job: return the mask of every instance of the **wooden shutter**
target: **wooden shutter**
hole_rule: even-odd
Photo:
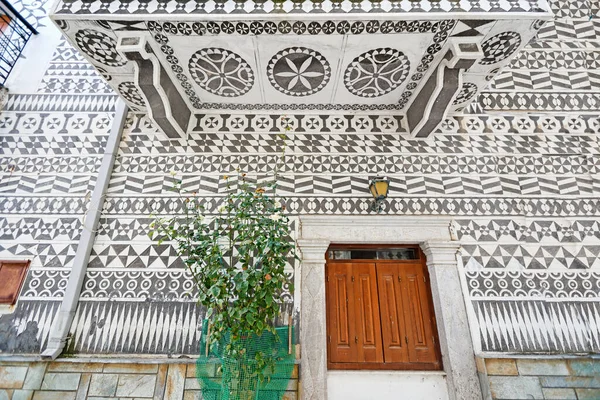
[[[435,347],[433,327],[434,325],[432,305],[430,303],[426,283],[425,267],[421,264],[410,264],[401,266],[401,279],[403,280],[404,304],[404,314],[408,329],[408,346],[409,362],[414,363],[438,363]]]
[[[18,295],[26,274],[29,261],[0,261],[0,303],[12,305],[16,302]]]
[[[385,363],[396,362],[408,362],[407,334],[404,318],[404,306],[403,304],[400,271],[401,266],[397,264],[382,263],[377,265],[377,274],[379,294],[379,302],[381,314],[381,322],[384,356]]]
[[[376,276],[375,264],[357,263],[353,265],[354,289],[357,330],[358,354],[358,362],[383,362],[383,352],[381,340],[381,331],[377,285]]]
[[[355,326],[354,295],[352,280],[352,263],[330,263],[327,267],[327,297],[328,311],[327,315],[328,327],[328,339],[329,355],[330,361],[334,363],[357,362],[357,343],[355,342],[356,332]],[[304,329],[312,329],[309,327],[304,327]]]

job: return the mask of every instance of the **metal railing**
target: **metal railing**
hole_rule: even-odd
[[[24,18],[16,11],[12,5],[5,0],[0,0],[0,87],[3,87],[8,77],[21,54],[25,46],[33,34],[38,34],[38,31]]]

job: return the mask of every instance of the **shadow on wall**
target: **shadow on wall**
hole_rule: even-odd
[[[17,314],[0,315],[0,353],[39,353],[41,346],[38,336],[39,330],[37,321],[26,321]],[[24,330],[19,329],[22,323],[26,325]]]

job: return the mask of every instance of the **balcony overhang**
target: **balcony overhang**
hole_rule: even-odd
[[[419,138],[428,138],[444,118],[462,110],[536,33],[544,21],[553,18],[546,1],[513,0],[409,1],[349,1],[263,1],[110,0],[102,1],[62,0],[57,4],[51,17],[67,37],[98,70],[134,111],[147,113],[168,138],[182,138],[192,131],[199,116],[213,113],[240,114],[264,113],[359,114],[392,116],[401,122],[398,131]]]

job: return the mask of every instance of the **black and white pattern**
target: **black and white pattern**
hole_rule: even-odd
[[[189,61],[188,66],[189,72],[196,83],[203,89],[211,93],[224,97],[238,97],[243,95],[251,89],[254,83],[254,73],[248,64],[243,58],[231,51],[220,48],[204,48],[193,54]]]
[[[290,96],[306,96],[314,94],[322,90],[330,80],[331,74],[330,66],[326,59],[318,52],[304,47],[293,47],[280,51],[270,59],[267,69],[267,75],[272,86],[279,91]]]
[[[399,32],[413,33],[417,34],[428,33],[433,34],[433,43],[428,46],[411,76],[398,102],[372,104],[358,103],[293,103],[281,102],[277,103],[263,102],[247,104],[238,102],[205,102],[195,91],[187,76],[182,73],[177,73],[176,77],[193,108],[201,110],[224,110],[239,111],[248,110],[255,111],[259,110],[280,111],[306,111],[310,110],[325,111],[398,111],[403,109],[412,97],[416,88],[425,75],[437,55],[443,48],[456,22],[455,20],[444,20],[440,21],[398,21],[397,24],[390,21],[356,21],[351,24],[346,21],[339,21],[339,25],[344,33],[348,29],[358,34],[365,32],[389,32],[393,28]],[[210,21],[205,25],[198,23],[183,26],[179,23],[173,23],[169,22],[161,23],[150,21],[147,28],[153,33],[152,37],[159,46],[172,70],[180,72],[184,70],[175,54],[173,36],[181,36],[186,34],[202,36],[203,29],[218,35],[225,28],[225,34],[237,35],[236,27],[233,23],[225,21],[220,23]],[[290,28],[307,26],[300,21],[296,21]],[[317,30],[316,22],[309,23],[313,25],[313,29]],[[287,33],[287,28],[278,25],[278,29],[283,29]],[[301,30],[294,34],[304,34]],[[317,29],[323,29],[324,23]]]
[[[488,271],[469,271],[465,272],[468,288],[468,294],[471,298],[508,297],[516,297],[532,299],[565,298],[583,299],[583,298],[600,300],[600,272],[583,271],[563,272],[500,270],[490,270]]]
[[[410,63],[407,57],[400,51],[389,48],[379,48],[362,54],[354,59],[346,68],[344,75],[344,83],[349,92],[357,96],[370,98],[385,95],[400,86],[406,79],[410,70]]]
[[[84,29],[78,31],[75,35],[76,43],[83,52],[94,60],[104,65],[112,67],[117,67],[125,65],[126,60],[117,53],[116,48],[116,40],[102,32],[91,29]]]
[[[134,82],[121,82],[118,87],[119,93],[128,101],[138,106],[145,107],[145,103],[143,98],[139,90]]]
[[[563,93],[557,92],[555,93],[533,92],[529,90],[525,92],[508,92],[504,91],[484,92],[478,97],[478,101],[484,110],[488,111],[508,111],[563,112],[567,111],[580,112],[594,112],[600,109],[600,93],[595,92],[581,93]]]
[[[473,98],[477,91],[478,90],[477,85],[469,82],[465,82],[462,87],[458,94],[453,102],[453,105],[458,105],[464,103]]]
[[[241,168],[253,180],[262,180],[279,160],[278,133],[290,127],[286,157],[281,170],[281,190],[289,194],[285,204],[290,215],[372,215],[366,178],[384,169],[393,183],[383,214],[454,218],[457,235],[461,241],[467,304],[472,312],[474,338],[481,341],[481,351],[524,353],[598,352],[600,246],[600,182],[599,105],[596,70],[600,65],[600,23],[587,17],[580,1],[552,2],[556,12],[570,17],[547,24],[538,38],[481,97],[485,109],[497,113],[468,115],[446,119],[430,142],[408,139],[404,119],[396,112],[364,113],[359,107],[335,105],[345,113],[299,112],[283,116],[273,111],[285,105],[229,105],[225,108],[251,112],[198,113],[196,126],[186,140],[164,140],[146,116],[129,117],[112,176],[80,302],[67,350],[77,353],[198,354],[199,321],[204,317],[173,246],[148,239],[150,214],[171,215],[181,211],[177,196],[168,190],[169,170],[176,171],[186,189],[200,191],[208,214],[215,213],[223,198],[223,174]],[[20,334],[32,323],[37,326],[33,352],[43,349],[67,280],[88,205],[85,194],[91,190],[104,148],[116,96],[105,93],[98,76],[75,50],[62,41],[42,84],[43,94],[13,94],[0,119],[0,168],[6,175],[0,187],[0,256],[34,259],[15,313],[0,317],[0,328],[10,319]],[[426,32],[436,36],[406,81],[406,92],[393,112],[406,103],[444,45],[454,21],[355,21],[311,21],[307,14],[388,13],[423,12],[422,7],[470,11],[529,10],[538,6],[526,1],[496,2],[339,2],[286,1],[275,2],[270,12],[304,17],[282,21],[233,21],[161,22],[152,32],[167,35],[229,35],[228,40],[250,35],[344,35]],[[137,14],[265,14],[265,2],[157,2],[140,3]],[[66,12],[89,14],[97,12],[127,14],[133,10],[129,1],[88,2],[69,0]],[[452,34],[487,37],[490,23],[461,23]],[[513,38],[503,45],[490,44],[488,51],[498,64],[489,64],[492,71],[501,66],[502,49],[510,49]],[[105,22],[100,29],[143,29],[136,16],[135,22]],[[198,99],[199,108],[220,109],[216,102],[206,105]],[[301,105],[298,109],[325,109],[325,105]],[[167,58],[168,40],[160,45]],[[69,29],[77,29],[78,23],[69,21]],[[483,67],[480,75],[494,75]],[[114,73],[105,63],[103,71]]]
[[[284,0],[273,2],[255,2],[249,3],[244,0],[231,0],[200,2],[193,0],[183,0],[175,4],[165,0],[156,0],[152,2],[141,2],[132,8],[130,1],[120,0],[111,0],[96,4],[80,0],[62,0],[58,5],[55,12],[59,14],[115,14],[158,15],[181,14],[186,15],[235,14],[239,15],[290,14],[332,14],[345,15],[354,13],[385,14],[429,13],[436,12],[442,13],[491,12],[523,12],[540,10],[540,3],[535,0],[515,0],[503,2],[486,0],[474,0],[466,2],[416,1],[408,0],[390,0],[385,2],[373,1],[354,2],[350,0],[343,0],[324,4],[318,1],[312,1],[296,2],[292,0]]]
[[[187,36],[250,35],[315,35],[322,34],[329,35],[333,34],[350,35],[377,34],[420,33],[437,31],[433,28],[436,22],[427,20],[398,21],[390,20],[360,20],[351,22],[344,19],[323,21],[313,20],[314,21],[286,19],[277,22],[261,20],[251,21],[221,21],[215,20],[207,22],[198,21],[194,22],[170,22],[148,21],[148,29],[155,33],[166,33],[170,35]],[[477,24],[476,19],[471,25]]]
[[[509,31],[498,34],[486,40],[482,45],[482,50],[484,54],[484,58],[479,61],[480,64],[485,65],[489,65],[497,63],[504,60],[513,54],[518,49],[521,44],[521,35],[518,33]]]

